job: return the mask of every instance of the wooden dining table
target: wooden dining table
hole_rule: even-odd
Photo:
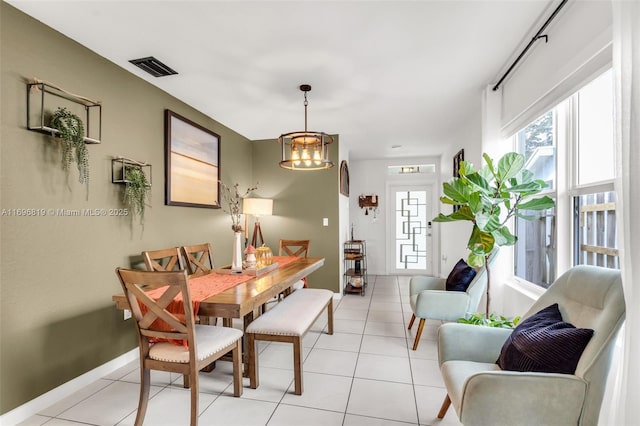
[[[233,318],[243,318],[243,330],[254,320],[254,313],[266,303],[281,293],[291,288],[293,284],[310,274],[324,265],[325,258],[311,257],[305,258],[301,257],[293,261],[264,274],[238,284],[219,293],[206,298],[200,301],[197,316],[202,317],[222,318],[225,325],[230,326]],[[112,296],[117,308],[123,310],[130,308],[123,292]],[[210,274],[217,273],[213,269]],[[245,358],[245,372],[247,370]]]

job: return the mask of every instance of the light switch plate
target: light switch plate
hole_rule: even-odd
[[[328,218],[323,218],[323,226],[328,226]]]

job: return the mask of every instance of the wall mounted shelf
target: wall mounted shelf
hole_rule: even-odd
[[[127,168],[136,167],[140,167],[143,171],[147,177],[147,181],[149,182],[149,186],[151,186],[152,180],[152,167],[150,163],[140,162],[126,158],[122,157],[117,157],[112,159],[112,183],[116,183],[125,184],[129,181],[125,178],[126,174]]]
[[[47,125],[55,109],[59,107],[65,107],[80,117],[84,117],[85,136],[84,141],[88,144],[101,144],[101,117],[102,107],[100,103],[71,93],[45,82],[38,81],[27,84],[27,129],[34,131],[55,136],[59,134],[58,130]]]

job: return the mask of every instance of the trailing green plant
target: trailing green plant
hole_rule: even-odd
[[[129,206],[133,216],[138,215],[140,219],[140,224],[143,224],[146,205],[146,200],[150,192],[151,187],[146,175],[140,165],[127,165],[124,174],[125,181],[124,200]]]
[[[460,323],[485,326],[501,328],[515,328],[522,318],[519,315],[513,318],[509,318],[492,313],[488,317],[484,314],[478,313],[470,314],[468,318],[459,318],[457,322]]]
[[[79,182],[88,184],[89,180],[89,155],[88,150],[84,141],[84,125],[82,119],[68,110],[67,108],[59,107],[53,114],[50,125],[59,132],[62,148],[62,164],[64,170],[68,170],[74,158],[79,172]]]
[[[528,220],[536,218],[521,213],[526,210],[542,211],[551,208],[556,204],[549,196],[533,198],[548,186],[543,180],[534,178],[533,173],[525,168],[525,156],[511,151],[504,155],[495,166],[493,161],[487,154],[483,154],[486,165],[476,171],[473,164],[462,160],[459,170],[459,177],[453,177],[450,182],[442,184],[445,196],[440,198],[441,203],[460,206],[458,210],[446,215],[440,213],[433,221],[438,222],[471,221],[473,226],[467,245],[469,252],[467,263],[475,267],[486,266],[487,278],[486,301],[486,316],[489,316],[490,298],[490,272],[487,260],[495,246],[510,246],[516,243],[517,237],[511,233],[507,225],[512,216]]]

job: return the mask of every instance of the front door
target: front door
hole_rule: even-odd
[[[432,185],[406,185],[404,186],[394,186],[390,187],[391,198],[393,199],[393,209],[390,215],[391,219],[391,235],[393,259],[389,265],[390,274],[432,274],[432,260],[433,256],[432,249],[431,227],[432,209]]]

